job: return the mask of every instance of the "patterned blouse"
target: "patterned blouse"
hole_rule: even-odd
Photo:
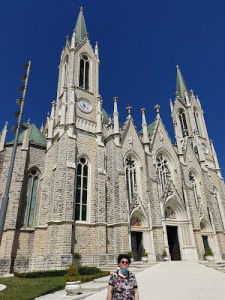
[[[118,274],[119,271],[116,273],[112,273],[109,280],[109,285],[112,285],[113,287],[113,293],[112,300],[133,300],[134,298],[134,289],[138,287],[137,284],[137,282],[134,274],[128,271],[128,273],[127,277],[124,278],[122,277]]]

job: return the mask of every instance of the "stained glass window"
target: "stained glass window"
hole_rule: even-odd
[[[134,196],[134,194],[136,186],[136,166],[135,161],[133,158],[129,157],[126,160],[126,185],[128,198],[129,204],[131,203]]]
[[[37,199],[38,185],[38,172],[36,169],[32,169],[29,173],[28,177],[28,181],[27,183],[25,199],[24,204],[22,210],[22,225],[26,226],[31,227],[33,226],[35,209]]]

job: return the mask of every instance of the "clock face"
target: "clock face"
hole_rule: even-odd
[[[90,113],[92,111],[92,107],[89,101],[84,98],[79,98],[81,99],[78,99],[77,105],[80,109],[82,111],[86,113]]]

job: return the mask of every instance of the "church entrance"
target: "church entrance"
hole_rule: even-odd
[[[176,226],[166,226],[167,232],[167,236],[168,240],[169,250],[171,258],[172,261],[179,260],[181,260],[180,249],[178,235],[178,227]]]
[[[131,232],[131,245],[132,249],[133,257],[135,261],[141,261],[142,255],[143,245],[142,241],[142,237],[143,233],[141,232]]]

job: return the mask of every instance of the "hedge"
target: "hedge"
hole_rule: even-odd
[[[14,273],[14,276],[21,278],[33,278],[50,277],[63,276],[67,274],[68,270],[66,269],[64,270],[57,270],[43,271],[29,272],[25,272],[21,273],[17,272]],[[78,270],[79,274],[82,275],[88,275],[105,274],[99,268],[95,267],[90,267],[84,266],[86,267],[79,267]],[[108,272],[106,272],[107,274],[102,276],[107,276],[108,274]]]

